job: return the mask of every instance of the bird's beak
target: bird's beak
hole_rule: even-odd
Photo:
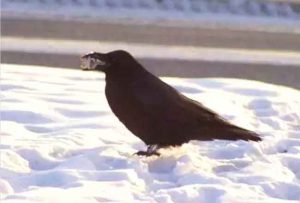
[[[107,64],[103,61],[102,60],[91,57],[88,53],[87,55],[82,56],[80,60],[81,60],[81,65],[80,65],[82,70],[99,70],[97,69],[101,70],[101,67],[106,65]]]
[[[87,57],[86,59],[83,55],[80,59],[80,66],[82,70],[90,70],[91,68],[90,63]]]

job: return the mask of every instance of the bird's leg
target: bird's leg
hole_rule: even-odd
[[[147,148],[147,153],[151,154],[156,153],[158,152],[155,152],[159,149],[158,145],[149,145]]]
[[[145,151],[139,151],[135,154],[141,156],[153,156],[151,155],[161,156],[159,155],[161,154],[156,151],[160,148],[159,147],[158,145],[148,145],[147,150]]]

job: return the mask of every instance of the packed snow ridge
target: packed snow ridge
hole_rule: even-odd
[[[104,75],[100,73],[40,67],[1,64],[1,151],[0,186],[1,202],[13,203],[34,202],[155,202],[240,203],[299,203],[300,195],[300,90],[253,81],[220,78],[195,79],[164,78],[164,80],[189,97],[201,102],[236,124],[257,132],[263,137],[263,142],[227,141],[218,140],[212,141],[192,141],[180,147],[161,150],[162,156],[140,157],[133,155],[136,151],[146,149],[144,143],[128,131],[110,111],[104,95]]]
[[[234,16],[263,17],[273,17],[287,19],[299,19],[300,15],[300,3],[294,0],[283,0],[279,1],[273,0],[92,0],[88,1],[80,0],[58,0],[54,1],[50,0],[28,0],[24,1],[14,0],[3,0],[2,5],[2,9],[6,14],[19,13],[26,13],[30,15],[40,14],[39,17],[43,15],[53,15],[57,14],[60,18],[64,15],[71,16],[80,16],[83,18],[90,16],[123,17],[133,17],[152,18],[191,19],[205,18],[205,14],[211,14],[219,16],[223,16],[228,14]]]

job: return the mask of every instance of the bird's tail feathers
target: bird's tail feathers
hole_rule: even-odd
[[[231,128],[226,129],[219,135],[222,136],[218,139],[235,140],[257,141],[261,141],[262,140],[259,136],[259,135],[254,132],[241,128],[234,126]]]

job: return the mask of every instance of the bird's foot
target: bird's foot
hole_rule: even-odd
[[[160,153],[156,152],[148,153],[150,152],[144,151],[139,151],[134,154],[140,156],[144,156],[148,157],[153,155],[160,156]]]
[[[160,153],[156,151],[159,149],[158,145],[149,145],[147,149],[147,151],[139,151],[136,153],[135,154],[135,155],[142,156],[146,156],[146,157],[154,155],[159,156],[160,156]]]

